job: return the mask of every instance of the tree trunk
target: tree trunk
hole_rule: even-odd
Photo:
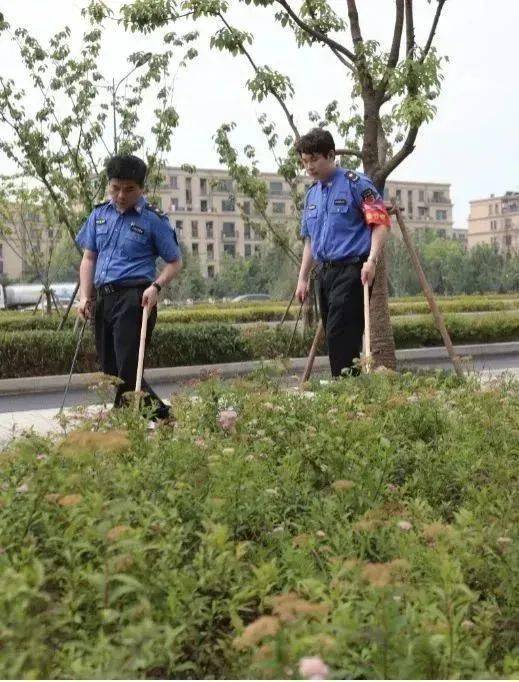
[[[386,250],[379,258],[370,302],[371,332],[371,349],[373,361],[373,367],[384,366],[391,369],[396,369],[395,345],[389,310]],[[371,178],[375,177],[379,160],[380,123],[378,105],[368,99],[365,99],[365,126],[363,150],[363,164],[364,170]],[[384,186],[377,186],[377,189],[383,197]]]
[[[51,316],[52,312],[52,305],[51,292],[49,289],[45,289],[45,302],[46,314]]]
[[[387,271],[386,254],[384,250],[376,269],[376,275],[374,283],[370,302],[371,332],[371,349],[374,367],[384,366],[391,369],[396,369],[396,361],[394,337],[390,318],[389,307],[387,279]]]

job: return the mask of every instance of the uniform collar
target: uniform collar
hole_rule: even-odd
[[[323,189],[328,188],[332,186],[336,178],[340,173],[340,169],[339,168],[335,168],[332,172],[331,174],[326,181],[319,181],[322,190]]]
[[[146,203],[146,199],[143,194],[141,196],[136,203],[132,209],[136,211],[138,215],[141,215],[144,207]],[[116,205],[112,198],[110,201],[111,206],[119,213],[119,211],[116,206]]]

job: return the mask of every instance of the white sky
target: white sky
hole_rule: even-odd
[[[436,118],[420,131],[415,152],[395,172],[389,179],[450,182],[456,227],[466,227],[469,200],[519,189],[519,96],[517,88],[517,53],[519,18],[519,0],[447,0],[435,43],[440,53],[451,58],[444,71],[445,79]],[[281,137],[290,131],[276,103],[252,103],[244,84],[252,72],[244,59],[208,49],[211,24],[201,24],[200,56],[177,79],[175,105],[180,114],[180,125],[175,134],[172,152],[168,160],[171,165],[191,163],[199,167],[218,167],[212,136],[222,122],[236,121],[238,126],[232,139],[239,144],[252,143],[256,147],[262,170],[272,170],[274,165],[256,121],[258,115],[266,110],[276,122]],[[230,0],[232,23],[256,35],[251,51],[257,63],[270,65],[291,77],[297,94],[290,106],[301,130],[311,127],[306,116],[309,110],[323,111],[326,104],[335,98],[347,108],[350,81],[345,78],[344,68],[328,50],[318,47],[298,49],[290,32],[284,31],[272,20],[272,9],[247,7],[236,0]],[[67,23],[78,36],[82,29],[81,8],[86,3],[81,0],[21,0],[7,3],[1,10],[12,26],[24,26],[42,41]],[[120,77],[127,72],[126,56],[136,50],[161,50],[160,35],[126,34],[114,23],[105,33],[101,70],[108,76]],[[392,34],[394,0],[357,0],[364,37],[378,39],[386,46]],[[15,49],[5,37],[0,42],[0,61],[3,73],[21,80],[23,72],[17,61]],[[415,19],[418,39],[422,44],[428,31],[435,2],[430,6],[425,0],[416,0]],[[338,13],[346,16],[346,3],[342,0],[331,0]],[[107,4],[115,10],[122,4],[117,0],[107,0]],[[0,158],[0,170],[7,171],[5,159]],[[193,22],[183,24],[186,30],[193,30]],[[351,46],[348,36],[344,36],[344,43]]]

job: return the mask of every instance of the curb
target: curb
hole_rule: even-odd
[[[151,383],[172,383],[198,379],[200,375],[215,372],[226,378],[247,374],[262,367],[274,364],[274,360],[253,361],[161,368],[150,368],[145,371],[146,377]],[[0,396],[64,391],[69,375],[54,375],[50,376],[16,378],[0,380]],[[505,343],[462,345],[455,347],[456,354],[467,356],[474,360],[506,355],[519,355],[519,342],[503,342]],[[449,358],[445,347],[430,347],[426,348],[404,349],[395,351],[398,365],[409,363],[419,365],[431,365],[444,363]],[[94,383],[98,373],[72,374],[70,389],[85,389]],[[302,371],[306,364],[306,358],[292,358],[290,362],[290,371]],[[328,356],[315,357],[314,368],[318,370],[328,370]]]

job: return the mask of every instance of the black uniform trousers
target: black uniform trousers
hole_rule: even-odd
[[[137,286],[117,287],[110,293],[104,293],[106,288],[101,287],[97,293],[95,316],[95,329],[96,349],[103,373],[121,378],[122,383],[118,385],[114,402],[115,408],[124,405],[124,393],[135,390],[141,327],[143,311],[141,304],[142,294],[149,284],[145,283]],[[159,417],[166,416],[169,409],[143,378],[142,391],[146,394],[143,401],[145,406],[151,406],[155,408],[153,416]],[[155,306],[149,314],[146,339],[146,347],[149,344],[157,316],[157,310]]]
[[[355,375],[360,374],[360,368],[354,365],[354,360],[359,358],[362,350],[362,339],[364,331],[364,301],[363,287],[360,276],[362,267],[367,258],[363,257],[356,262],[327,264],[322,264],[318,277],[318,294],[322,321],[326,334],[331,371],[333,377],[339,377],[344,369]]]

